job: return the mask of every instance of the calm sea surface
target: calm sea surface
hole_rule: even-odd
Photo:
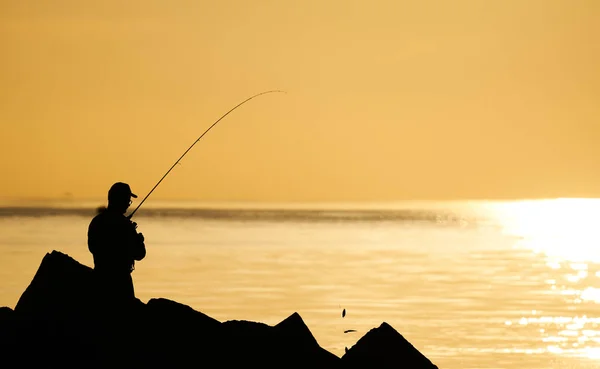
[[[479,368],[600,368],[600,201],[583,198],[519,202],[473,202],[402,204],[383,208],[312,211],[301,209],[195,209],[192,205],[169,209],[149,206],[135,214],[140,230],[146,235],[147,258],[137,264],[133,275],[137,296],[144,301],[158,296],[187,304],[219,320],[243,319],[275,324],[298,311],[322,346],[339,356],[370,329],[387,321],[440,368],[456,369]],[[13,208],[0,208],[0,306],[13,307],[35,273],[45,253],[60,250],[84,264],[93,265],[86,243],[87,226],[94,213],[93,207]],[[341,317],[342,308],[347,310],[346,318]],[[350,328],[358,332],[344,334]]]

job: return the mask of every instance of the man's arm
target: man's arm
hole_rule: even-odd
[[[97,246],[99,242],[98,241],[98,234],[97,227],[98,227],[97,223],[98,221],[96,217],[94,217],[90,223],[89,225],[87,234],[88,238],[87,242],[89,251],[94,255],[97,251],[98,247]]]
[[[143,234],[136,232],[137,224],[133,222],[129,222],[130,229],[131,231],[130,235],[129,250],[130,256],[133,260],[138,261],[142,260],[145,257],[146,253]]]
[[[137,261],[141,260],[145,257],[146,253],[145,245],[144,241],[144,237],[142,233],[137,233],[136,231],[136,236],[137,240],[133,243],[132,252],[132,258]]]

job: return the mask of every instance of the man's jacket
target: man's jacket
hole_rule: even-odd
[[[143,236],[136,231],[135,226],[125,215],[107,209],[103,212],[95,216],[90,223],[88,230],[88,248],[93,255],[95,270],[110,273],[130,273],[133,269],[134,261],[142,260],[146,256],[146,251]]]

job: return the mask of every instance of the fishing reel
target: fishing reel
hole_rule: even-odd
[[[145,239],[142,233],[137,231],[137,227],[138,227],[137,223],[133,221],[130,219],[131,226],[132,226],[137,235],[140,239],[141,242],[144,242]]]

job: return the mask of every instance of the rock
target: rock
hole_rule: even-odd
[[[277,341],[271,326],[263,323],[239,320],[232,320],[223,323],[221,338],[223,344],[233,348],[234,355],[230,355],[224,354],[220,361],[222,367],[232,367],[242,365],[245,363],[255,363],[255,367],[273,368],[277,367],[277,363],[282,359],[282,354],[280,350],[281,342]]]
[[[6,323],[12,319],[14,311],[11,308],[7,307],[0,307],[0,324],[2,324]]]
[[[14,312],[11,308],[7,307],[0,307],[0,351],[7,352],[11,343],[11,337],[14,333]]]
[[[437,367],[411,344],[398,332],[388,324],[384,322],[377,328],[371,330],[343,355],[342,360],[344,368],[363,368],[382,369],[386,368],[427,369],[437,369]]]
[[[180,324],[185,324],[189,327],[198,328],[193,326],[199,325],[203,327],[209,326],[213,327],[217,327],[221,324],[219,321],[193,309],[186,305],[164,298],[153,298],[147,303],[148,311],[156,317],[168,317],[171,321],[171,323],[176,322]]]
[[[293,362],[307,368],[337,368],[341,367],[341,361],[339,357],[322,348],[319,344],[306,325],[299,314],[296,312],[275,326],[274,327],[277,339],[285,345],[287,349],[282,349],[283,352],[290,350],[290,355],[287,359],[288,361],[293,360]]]
[[[296,312],[280,322],[274,327],[279,336],[287,340],[293,341],[293,343],[296,347],[311,348],[317,347],[318,343],[298,313]]]
[[[75,367],[84,363],[95,355],[94,348],[90,341],[95,334],[91,319],[94,309],[94,293],[92,287],[92,269],[79,263],[67,255],[54,250],[44,257],[32,281],[18,301],[14,311],[15,332],[13,339],[13,359],[23,367]]]
[[[15,307],[15,312],[20,315],[39,318],[46,317],[60,318],[77,316],[90,310],[94,301],[94,295],[92,287],[93,283],[92,269],[79,263],[67,255],[57,251],[45,255],[32,281],[20,298]]]
[[[208,361],[219,355],[221,341],[219,336],[222,323],[188,306],[166,299],[160,298],[151,300],[147,303],[145,311],[138,317],[141,324],[136,324],[138,331],[139,341],[144,342],[143,347],[145,354],[144,360],[148,361],[148,366],[159,367],[185,367],[192,363],[209,365]]]
[[[249,362],[255,363],[257,367],[266,368],[296,367],[307,368],[338,368],[341,362],[340,358],[321,348],[299,314],[295,313],[275,326],[271,326],[261,323],[235,320],[223,323],[224,331],[224,338],[235,347],[236,356],[243,359],[224,362],[228,368],[235,365],[243,365]]]
[[[406,367],[407,363],[420,363],[409,368],[437,368],[386,323],[364,335],[341,359],[321,347],[298,313],[294,313],[273,327],[263,323],[238,320],[221,322],[190,307],[164,298],[153,298],[146,304],[137,299],[125,305],[104,304],[95,292],[93,270],[62,253],[54,251],[45,255],[31,283],[26,289],[14,309],[0,307],[0,347],[3,352],[2,364],[9,363],[16,367],[73,368],[106,368],[110,367],[145,368],[186,368],[192,366],[202,367],[321,368],[360,367],[376,368]]]

